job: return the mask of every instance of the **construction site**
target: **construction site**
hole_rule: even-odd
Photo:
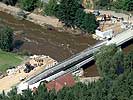
[[[90,10],[86,9],[86,11],[85,9],[86,13],[93,13],[96,17],[96,19],[99,23],[99,27],[95,30],[95,34],[93,34],[93,38],[97,40],[111,39],[113,37],[125,30],[129,28],[129,27],[133,27],[132,17],[131,15],[127,16],[129,15],[122,15],[121,13],[119,14],[118,12],[118,14],[112,11],[106,11]]]
[[[1,79],[0,80],[0,92],[4,91],[3,90],[7,92],[8,91],[10,91],[10,89],[18,84],[22,81],[26,80],[28,78],[38,74],[39,73],[45,69],[49,68],[55,65],[56,63],[57,65],[57,61],[56,61],[50,57],[49,56],[41,55],[33,55],[35,56],[30,56],[24,63],[16,67],[17,68],[8,69],[6,73],[7,73],[7,76],[6,76]]]

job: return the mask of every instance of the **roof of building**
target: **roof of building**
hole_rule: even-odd
[[[48,91],[54,89],[57,91],[61,90],[64,86],[70,87],[74,85],[75,83],[74,79],[73,78],[72,74],[66,74],[62,76],[61,76],[56,79],[51,81],[52,82],[46,83],[46,88],[47,86]]]

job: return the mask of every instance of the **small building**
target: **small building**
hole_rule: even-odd
[[[111,28],[110,30],[104,31],[103,32],[98,30],[95,31],[97,36],[101,38],[106,39],[112,38],[113,34],[113,30]]]
[[[64,86],[69,87],[71,87],[75,85],[75,82],[73,77],[72,74],[66,74],[62,76],[61,76],[54,80],[50,81],[50,82],[45,84],[48,90],[49,91],[53,89],[57,90],[55,91],[57,92],[63,88]]]

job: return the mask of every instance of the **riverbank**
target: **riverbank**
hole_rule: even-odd
[[[0,12],[0,26],[6,25],[7,26],[11,27],[14,31],[15,32],[14,41],[15,43],[19,42],[20,44],[15,47],[14,50],[16,52],[28,52],[32,54],[39,55],[48,55],[53,58],[57,60],[57,61],[61,61],[85,49],[89,46],[93,45],[97,42],[98,42],[97,40],[93,39],[91,35],[86,35],[82,34],[76,35],[71,33],[65,32],[60,32],[56,30],[48,30],[44,28],[39,25],[35,24],[32,22],[25,20],[18,20],[9,14],[2,12]]]
[[[78,35],[82,33],[82,31],[78,29],[74,29],[63,27],[63,23],[59,22],[59,19],[58,19],[54,17],[48,16],[42,16],[41,14],[33,13],[27,11],[23,11],[23,10],[15,6],[6,5],[6,4],[0,2],[0,11],[11,15],[15,17],[18,17],[18,12],[19,14],[22,10],[26,15],[26,16],[25,20],[29,21],[41,26],[46,29],[52,30],[56,30],[60,32],[65,32]]]
[[[36,24],[43,26],[50,25],[57,28],[61,28],[63,26],[61,22],[58,21],[60,20],[54,17],[46,16],[39,15],[25,11],[24,12],[24,13],[28,15],[27,16],[26,20],[30,21]],[[4,4],[0,2],[0,11],[4,12],[11,15],[16,16],[18,12],[23,11],[21,9],[16,7]]]

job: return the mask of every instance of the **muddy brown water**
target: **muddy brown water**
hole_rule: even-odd
[[[71,56],[72,55],[77,53],[83,50],[89,46],[87,45],[91,45],[96,43],[96,39],[95,41],[91,36],[80,35],[76,35],[68,33],[60,32],[53,30],[47,30],[43,28],[40,26],[28,21],[22,20],[24,21],[20,21],[16,19],[12,16],[2,12],[0,12],[0,24],[3,24],[12,27],[14,31],[19,31],[18,33],[22,31],[23,31],[24,34],[16,34],[15,36],[15,40],[20,40],[24,42],[22,46],[20,46],[19,51],[28,51],[34,54],[44,54],[49,56],[53,58],[58,61],[61,61]]]
[[[60,32],[54,30],[54,31],[47,30],[43,28],[40,26],[28,21],[22,20],[24,21],[20,21],[15,18],[14,17],[3,12],[0,12],[0,26],[5,25],[9,26],[14,30],[16,34],[15,37],[15,41],[19,41],[23,44],[17,47],[17,51],[27,51],[32,53],[33,54],[42,54],[47,55],[53,58],[58,61],[62,61],[67,58],[77,53],[82,51],[83,50],[89,46],[87,45],[92,45],[96,43],[97,41],[92,38],[91,36],[81,35],[75,35],[70,33]],[[94,68],[92,65],[89,70],[91,73],[90,74],[94,75],[98,73],[95,66]]]
[[[70,33],[60,32],[59,32],[55,30],[47,30],[38,25],[35,24],[31,22],[25,20],[21,21],[18,20],[12,16],[7,14],[3,12],[0,12],[0,26],[6,25],[9,26],[14,30],[16,34],[14,38],[15,38],[15,41],[19,41],[19,46],[15,47],[15,51],[17,50],[18,52],[27,51],[32,53],[33,54],[42,54],[47,55],[53,58],[58,61],[62,61],[67,58],[79,52],[80,52],[89,46],[95,44],[97,41],[92,38],[91,36],[81,35],[75,35]],[[84,68],[84,76],[97,76],[99,75],[95,64],[92,62],[90,63],[85,65]],[[128,49],[133,47],[133,46],[127,46],[125,49],[126,52],[130,50]]]

